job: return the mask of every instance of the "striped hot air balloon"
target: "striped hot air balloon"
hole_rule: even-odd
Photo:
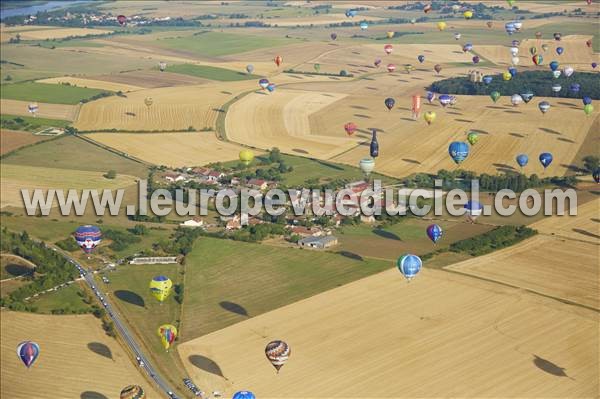
[[[412,280],[419,272],[422,267],[422,260],[418,256],[410,254],[406,254],[397,259],[397,266],[399,270],[404,276],[408,281]]]
[[[138,385],[129,385],[122,389],[120,393],[120,399],[145,399],[146,397],[144,390]]]
[[[170,324],[164,324],[159,327],[157,332],[160,338],[161,338],[161,342],[163,346],[167,352],[175,340],[177,336],[177,328]]]
[[[101,241],[102,237],[101,231],[97,226],[89,225],[79,226],[75,232],[74,236],[77,243],[82,249],[87,254],[91,253],[93,249],[97,247]]]
[[[286,342],[280,340],[276,340],[268,343],[265,349],[265,354],[267,358],[279,373],[280,368],[286,363],[291,353],[291,349]]]

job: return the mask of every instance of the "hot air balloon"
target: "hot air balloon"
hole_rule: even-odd
[[[375,165],[375,163],[374,159],[370,158],[365,158],[359,161],[359,166],[361,170],[367,179],[371,173],[374,169]]]
[[[423,55],[418,55],[418,57],[417,58],[420,63],[423,63],[425,59],[425,56]]]
[[[550,153],[544,152],[546,153],[541,153],[539,156],[539,160],[542,165],[544,168],[545,169],[552,163],[553,159],[553,157],[551,153]]]
[[[452,142],[448,149],[449,154],[455,163],[458,164],[462,163],[469,155],[469,147],[467,143],[463,142]]]
[[[144,100],[144,104],[149,108],[153,103],[153,99],[150,97],[146,97]]]
[[[412,98],[412,109],[411,107],[413,119],[417,119],[419,117],[421,109],[421,96],[419,95],[413,95]]]
[[[534,96],[534,93],[529,90],[520,94],[521,97],[525,103],[529,103]]]
[[[386,44],[384,47],[384,49],[385,53],[389,55],[390,54],[391,54],[393,50],[393,46],[390,44]]]
[[[517,66],[518,65],[520,61],[519,57],[512,57],[511,59],[511,63],[515,66]]]
[[[559,56],[563,54],[564,50],[564,48],[562,47],[557,47],[556,50],[556,52]]]
[[[516,32],[516,29],[513,22],[509,22],[505,24],[505,31],[510,35],[511,35]]]
[[[467,141],[473,146],[478,142],[479,138],[478,134],[474,132],[470,132],[467,136]]]
[[[522,168],[528,164],[528,156],[525,154],[519,154],[518,156],[517,154],[516,160],[517,164]]]
[[[376,158],[379,154],[379,147],[376,135],[376,130],[372,128],[372,139],[370,145],[370,155],[372,158]]]
[[[467,217],[470,221],[474,222],[475,221],[477,217],[481,215],[483,210],[483,207],[479,202],[470,200],[464,205],[464,209],[466,209]]]
[[[582,99],[582,101],[584,105],[584,106],[590,104],[592,104],[592,98],[588,96],[584,96]]]
[[[37,103],[29,103],[28,106],[28,112],[32,114],[35,118],[38,111],[39,107]]]
[[[354,133],[357,129],[357,125],[352,122],[349,122],[344,125],[344,128],[346,132],[349,136],[353,135]]]
[[[518,94],[513,94],[511,97],[511,103],[513,106],[517,106],[523,102],[523,101],[522,97]]]
[[[276,89],[276,85],[273,83],[269,83],[267,86],[267,91],[271,93],[272,92]]]
[[[337,38],[337,34],[335,33],[331,33],[330,36],[331,39],[335,41]]]
[[[161,303],[170,295],[171,291],[173,285],[171,280],[167,276],[160,275],[153,278],[150,283],[149,286],[152,295]]]
[[[593,44],[593,43],[592,39],[590,39],[586,41],[586,43],[587,47],[591,48]]]
[[[395,36],[395,32],[391,31],[388,31],[386,34],[387,38],[390,39],[394,37]]]
[[[513,24],[517,32],[520,32],[521,29],[523,24],[521,21],[514,21],[514,23]]]
[[[276,340],[268,343],[265,349],[265,354],[267,358],[279,373],[280,368],[287,362],[291,353],[291,349],[286,342],[280,340]]]
[[[122,26],[124,26],[125,25],[127,21],[127,17],[123,15],[118,15],[117,18],[118,23]]]
[[[498,91],[494,91],[490,93],[490,97],[493,101],[495,104],[497,101],[501,96],[501,95]]]
[[[252,74],[254,70],[254,66],[252,64],[248,64],[246,67],[246,70],[248,74]]]
[[[518,47],[520,45],[520,41],[515,39],[516,40],[512,40],[511,45],[513,47]]]
[[[410,19],[410,23],[414,25],[416,23],[416,19],[415,18],[411,18],[413,19]]]
[[[423,8],[424,13],[428,13],[432,8],[431,4],[426,4]]]
[[[455,33],[454,34],[454,39],[456,40],[460,40],[461,36],[461,33],[457,32]]]
[[[552,74],[555,79],[557,79],[561,76],[562,72],[563,71],[557,70],[556,71],[552,71]]]
[[[352,9],[350,9],[345,12],[345,14],[346,16],[352,18],[356,16],[358,12],[359,11]]]
[[[395,71],[396,67],[394,64],[388,64],[387,67],[388,72],[392,73],[393,72]]]
[[[159,327],[157,331],[159,337],[163,346],[167,352],[175,340],[177,336],[177,331],[176,327],[170,324],[164,324]]]
[[[515,0],[507,0],[508,5],[512,8],[512,7],[515,2]]]
[[[543,101],[538,104],[538,107],[543,114],[547,113],[551,106],[549,102],[545,101]]]
[[[488,28],[492,28],[493,26],[493,21],[487,21],[486,24]]]
[[[559,63],[556,61],[551,61],[549,64],[549,66],[552,71],[556,71],[559,67]]]
[[[405,64],[404,67],[405,71],[410,74],[410,73],[413,69],[413,65],[411,64]]]
[[[252,392],[248,391],[237,391],[232,397],[232,399],[256,399],[255,395]]]
[[[596,69],[598,65],[596,62],[592,62],[591,65],[593,69]]]
[[[442,238],[443,232],[442,228],[438,225],[436,224],[432,224],[427,227],[426,231],[427,235],[431,241],[435,244]]]
[[[439,96],[439,101],[440,103],[444,108],[452,103],[454,99],[453,96],[447,95],[448,94],[444,94]]]
[[[533,64],[534,63],[536,65],[541,65],[543,61],[543,57],[541,55],[537,54],[532,57]]]
[[[436,118],[436,113],[432,111],[428,111],[424,113],[424,118],[428,125],[431,125],[434,121]]]
[[[264,78],[259,80],[259,86],[264,90],[266,89],[269,84],[269,80]]]
[[[480,62],[480,57],[476,55],[476,56],[473,57],[472,60],[474,64],[476,64]]]
[[[461,6],[457,4],[454,4],[452,7],[452,9],[453,13],[457,13],[460,10]]]
[[[506,71],[504,73],[503,71],[502,77],[504,81],[508,81],[512,79],[512,76],[510,72]]]
[[[390,110],[394,107],[395,104],[395,100],[392,98],[386,98],[384,102],[385,106]]]
[[[562,87],[560,84],[553,84],[551,90],[555,93],[557,93],[561,91]]]
[[[364,21],[362,22],[361,22],[359,26],[361,30],[365,30],[368,29],[368,23]]]
[[[93,249],[97,247],[101,241],[102,237],[101,231],[97,226],[89,225],[85,225],[77,228],[74,234],[75,239],[77,243],[82,249],[86,254],[91,253]]]
[[[382,59],[376,59],[374,62],[374,66],[377,67],[379,67],[382,61],[380,60]]]
[[[529,52],[532,56],[537,54],[537,48],[533,46],[529,48]]]
[[[253,161],[254,157],[254,155],[252,151],[248,149],[244,149],[239,152],[239,159],[241,163],[247,166]]]
[[[120,399],[142,399],[146,398],[146,396],[144,391],[141,386],[135,385],[129,385],[122,389],[120,393]]]
[[[435,92],[429,91],[426,93],[426,97],[428,101],[430,104],[435,100],[436,96]]]
[[[464,18],[468,20],[472,18],[473,16],[473,12],[470,10],[468,10],[463,13]]]
[[[319,63],[315,63],[313,66],[313,67],[317,73],[319,72],[321,67]]]
[[[441,21],[437,23],[437,27],[439,31],[441,31],[445,30],[447,26],[446,22],[442,21]]]
[[[574,68],[570,66],[568,66],[563,69],[563,73],[567,78],[573,75],[574,72]]]
[[[519,48],[515,46],[511,47],[510,48],[510,52],[512,56],[517,56],[519,52]]]
[[[16,351],[18,356],[27,368],[30,368],[35,362],[39,356],[40,352],[40,348],[38,344],[32,341],[22,341],[17,347]]]
[[[492,80],[493,82],[493,77],[489,75],[487,75],[482,78],[483,82],[487,85],[491,84]]]
[[[281,56],[279,55],[277,55],[274,59],[274,61],[278,68],[281,64],[282,64],[283,60]]]
[[[541,40],[543,36],[542,32],[538,31],[535,34],[536,39]]]
[[[556,41],[560,41],[562,37],[562,34],[557,32],[558,33],[554,33],[553,36]]]
[[[398,258],[397,262],[397,266],[399,270],[404,276],[408,281],[412,280],[419,272],[422,267],[422,261],[418,256],[410,254],[406,254]]]
[[[577,83],[573,83],[569,86],[569,90],[574,93],[578,93],[580,91],[581,85]]]
[[[591,115],[593,113],[594,109],[593,105],[591,104],[586,104],[583,109],[585,114],[587,115]]]
[[[508,71],[511,75],[511,77],[513,77],[517,75],[517,69],[513,67],[510,67],[509,66]]]
[[[160,61],[162,62],[159,62],[159,70],[162,72],[164,72],[167,66],[167,64],[168,63]]]
[[[546,52],[549,48],[550,47],[546,44],[542,44],[541,47],[544,52]]]
[[[597,184],[600,183],[600,168],[593,170],[592,176],[594,180]]]
[[[470,43],[465,43],[467,44],[463,45],[463,52],[467,52],[472,50],[473,49],[473,45]]]
[[[443,67],[439,64],[437,64],[434,66],[434,70],[437,71],[435,72],[439,74],[441,72],[442,68]]]

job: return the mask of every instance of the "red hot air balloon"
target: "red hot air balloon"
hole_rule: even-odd
[[[590,39],[586,41],[586,43],[587,47],[591,48],[593,43],[592,40],[593,39]]]
[[[396,67],[394,64],[388,64],[387,67],[388,72],[392,73],[393,72],[395,71]]]
[[[118,15],[117,18],[118,23],[122,26],[126,24],[127,20],[127,17],[123,15]]]
[[[421,109],[421,96],[419,95],[413,95],[412,98],[412,106],[411,111],[412,109],[412,115],[413,119],[418,119]]]
[[[434,70],[437,71],[435,72],[439,74],[442,69],[442,66],[440,64],[436,64],[434,67]]]
[[[278,68],[280,66],[283,60],[281,56],[279,55],[277,55],[274,59],[274,61]]]
[[[389,55],[390,54],[391,54],[393,50],[393,46],[390,44],[386,44],[384,47],[384,49],[385,53]]]
[[[353,135],[357,129],[357,125],[356,124],[352,122],[349,122],[345,124],[344,127],[345,130],[348,135],[349,136]]]

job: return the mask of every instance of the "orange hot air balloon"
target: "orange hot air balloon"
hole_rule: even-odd
[[[419,117],[421,108],[421,96],[416,94],[412,96],[412,115],[413,119],[417,119]]]
[[[357,129],[357,125],[356,124],[352,122],[349,122],[345,124],[344,127],[345,130],[348,135],[349,136],[353,135]]]
[[[276,63],[277,67],[279,67],[283,61],[282,57],[279,55],[277,55],[274,59],[275,65]]]

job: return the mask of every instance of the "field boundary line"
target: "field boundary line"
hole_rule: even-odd
[[[125,153],[119,151],[113,148],[98,142],[88,137],[83,136],[85,135],[76,134],[74,136],[93,145],[97,146],[105,150],[120,156],[122,157],[147,166],[154,166],[154,164],[149,163]]]

